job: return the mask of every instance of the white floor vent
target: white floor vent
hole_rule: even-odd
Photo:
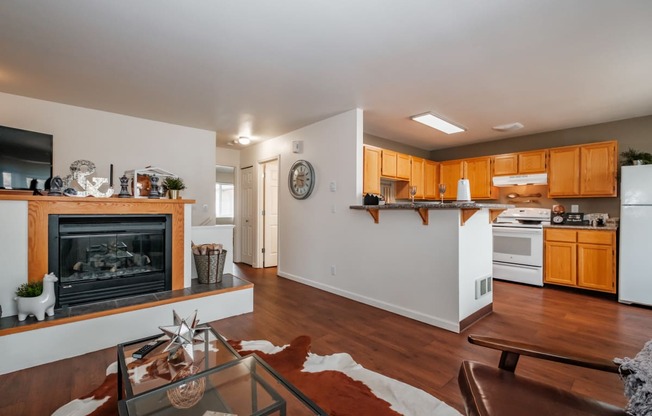
[[[483,296],[492,291],[492,276],[485,276],[487,277],[480,278],[475,281],[475,299],[479,299],[482,295]]]

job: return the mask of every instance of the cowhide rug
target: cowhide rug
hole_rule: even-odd
[[[267,341],[228,341],[231,345],[243,355],[255,353],[332,416],[352,415],[359,416],[365,415],[382,416],[404,415],[419,416],[425,415],[442,416],[461,416],[456,410],[425,392],[406,384],[366,369],[354,361],[350,355],[344,353],[322,356],[310,353],[310,337],[302,336],[293,340],[289,345],[278,347]],[[117,416],[117,410],[117,367],[115,362],[107,368],[107,377],[102,385],[90,393],[68,403],[54,412],[52,416]]]

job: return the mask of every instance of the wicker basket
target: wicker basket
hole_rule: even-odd
[[[212,283],[218,283],[222,281],[223,271],[227,254],[227,250],[209,250],[206,255],[194,254],[194,259],[199,283],[207,284]]]

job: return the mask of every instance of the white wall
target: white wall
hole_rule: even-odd
[[[2,266],[0,276],[0,305],[2,309],[2,316],[9,316],[17,314],[16,302],[14,300],[15,292],[19,285],[27,282],[28,260],[28,206],[27,201],[0,201],[0,262]]]
[[[241,261],[240,254],[240,232],[241,228],[239,223],[240,217],[240,150],[234,149],[222,148],[218,147],[216,150],[216,165],[233,166],[235,169],[235,175],[234,182],[235,186],[234,203],[234,223],[235,227],[233,231],[233,260],[237,262]]]
[[[214,224],[215,200],[214,194],[215,162],[215,136],[214,132],[132,117],[8,94],[0,93],[0,125],[50,134],[54,135],[54,175],[66,176],[69,172],[69,165],[76,160],[83,159],[92,161],[97,167],[96,176],[109,177],[110,164],[114,164],[114,184],[119,192],[119,177],[124,171],[151,165],[171,171],[184,179],[188,188],[183,193],[183,197],[198,201],[193,206],[192,225]]]
[[[430,210],[430,225],[424,227],[418,214],[411,211],[380,211],[380,224],[375,224],[366,211],[348,209],[350,205],[361,205],[362,163],[362,111],[357,108],[241,151],[241,166],[253,166],[256,170],[260,161],[278,156],[280,161],[279,220],[279,275],[451,330],[458,331],[461,314],[478,307],[478,302],[471,300],[472,293],[460,295],[460,274],[465,274],[464,291],[478,274],[484,272],[486,268],[467,265],[463,270],[460,264],[473,258],[473,252],[463,250],[471,239],[470,233],[460,229],[459,210]],[[309,160],[315,169],[316,181],[312,195],[307,200],[296,200],[289,194],[287,183],[288,168],[298,159]],[[475,223],[482,224],[490,237],[490,228],[486,212],[470,219],[469,232]],[[292,154],[290,143],[295,140],[303,140],[303,154]],[[336,182],[336,192],[329,191],[330,181]],[[261,172],[257,172],[254,186],[258,187]],[[484,249],[490,254],[491,241]],[[333,264],[337,274],[330,275]],[[492,301],[489,296],[479,302]],[[487,242],[484,234],[480,242]]]

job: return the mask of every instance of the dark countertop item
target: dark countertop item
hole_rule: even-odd
[[[617,225],[608,224],[603,226],[578,225],[555,225],[552,224],[548,225],[544,225],[544,228],[566,229],[589,230],[594,230],[601,231],[599,230],[608,231],[614,231],[618,229]]]
[[[381,210],[402,209],[426,209],[430,210],[437,209],[502,209],[513,208],[516,206],[509,204],[497,204],[487,203],[465,202],[460,202],[454,201],[452,202],[416,202],[413,204],[406,202],[378,205],[351,205],[349,209],[377,209]]]

